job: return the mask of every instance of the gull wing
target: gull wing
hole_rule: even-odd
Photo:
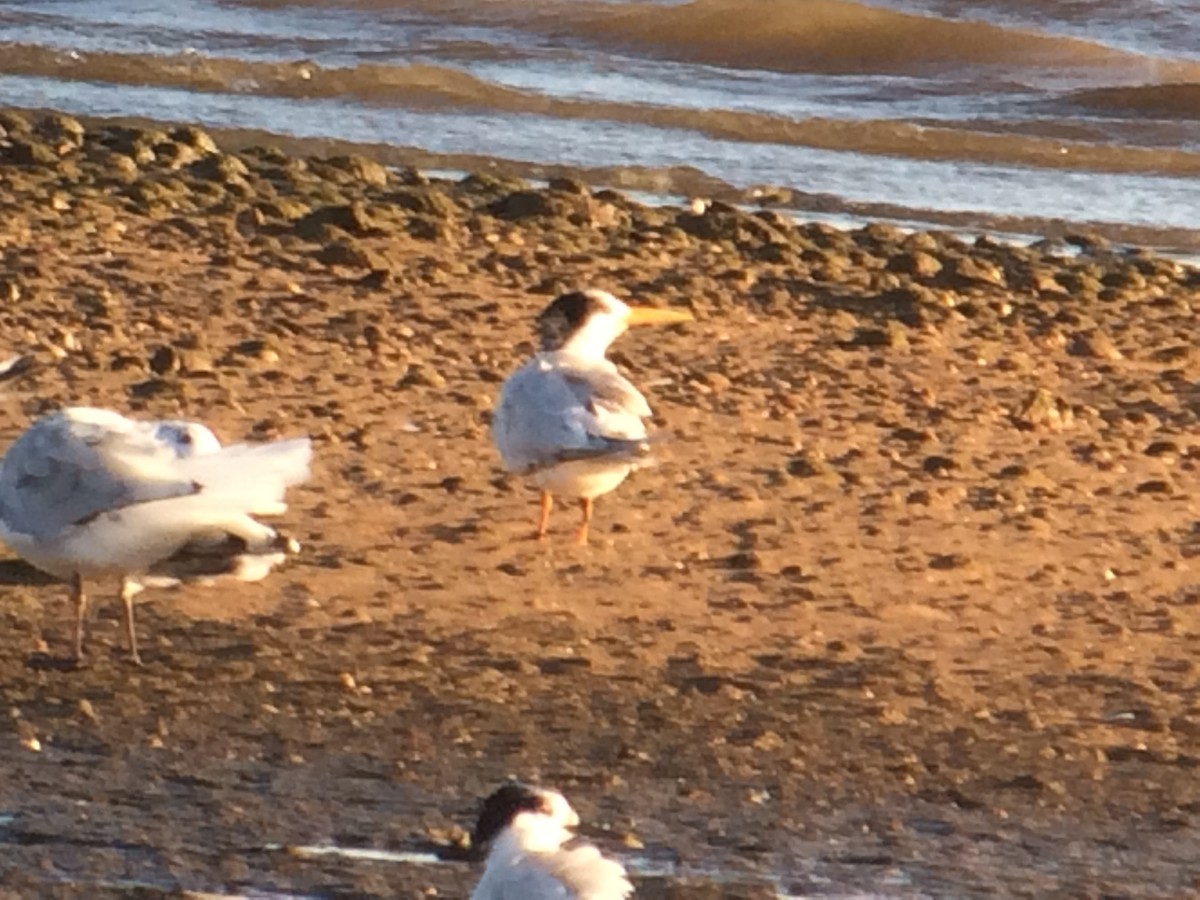
[[[9,530],[44,540],[57,536],[70,526],[82,523],[102,513],[140,503],[194,494],[200,487],[177,471],[175,450],[154,437],[152,424],[135,422],[110,411],[76,407],[40,419],[15,441],[0,464],[0,519]]]
[[[586,411],[585,428],[591,436],[629,440],[642,440],[647,435],[643,419],[651,417],[651,410],[644,396],[610,364],[603,367],[589,367],[561,366],[558,372],[574,396],[576,403]]]
[[[636,456],[645,452],[646,438],[645,418],[651,415],[650,407],[640,392],[607,361],[586,364],[541,357],[528,362],[506,382],[493,421],[494,438],[509,471],[526,471],[569,460],[623,455]]]

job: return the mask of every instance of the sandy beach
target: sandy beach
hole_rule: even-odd
[[[340,897],[466,897],[479,869],[455,858],[481,798],[510,773],[560,788],[581,812],[587,836],[640,870],[639,897],[913,896],[1179,896],[1198,890],[1200,581],[1198,272],[1171,259],[1080,234],[1030,247],[876,224],[848,232],[765,209],[652,207],[566,178],[542,187],[492,173],[442,180],[357,157],[311,158],[266,147],[221,148],[197,128],[139,128],[1,113],[0,130],[0,360],[22,359],[0,378],[0,448],[43,412],[81,402],[143,416],[200,418],[227,441],[311,434],[316,448],[314,479],[293,493],[282,526],[304,549],[261,584],[197,584],[140,595],[143,670],[125,661],[115,583],[91,623],[91,666],[70,670],[67,591],[10,556],[0,562],[0,896],[170,897],[192,892]],[[487,425],[501,381],[532,351],[531,318],[560,291],[590,286],[642,303],[691,309],[695,323],[621,339],[613,356],[655,407],[659,462],[598,502],[589,548],[572,547],[573,509],[560,508],[547,544],[532,542],[537,493],[501,471]],[[446,856],[438,865],[304,852],[330,846]]]

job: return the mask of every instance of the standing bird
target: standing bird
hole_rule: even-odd
[[[604,858],[593,845],[566,848],[562,845],[576,837],[571,829],[578,825],[579,817],[560,793],[513,782],[503,786],[487,798],[472,836],[472,846],[478,850],[489,849],[485,871],[470,900],[622,900],[632,895],[633,888],[621,863]]]
[[[106,575],[120,575],[125,627],[132,661],[140,665],[134,622],[133,597],[140,588],[130,577],[166,559],[190,541],[229,535],[241,540],[250,552],[263,552],[280,546],[280,535],[251,516],[282,514],[285,489],[308,478],[312,447],[307,437],[259,445],[238,444],[223,448],[210,430],[199,423],[176,421],[146,422],[131,420],[109,410],[76,406],[45,416],[20,435],[0,462],[0,539],[33,566],[68,582],[75,607],[74,658],[81,662],[87,601],[83,579]]]
[[[586,545],[595,498],[615,489],[637,465],[637,460],[649,451],[645,421],[652,413],[646,400],[606,357],[608,346],[632,325],[682,323],[694,318],[686,311],[629,306],[605,291],[592,289],[564,294],[553,301],[535,320],[541,351],[509,377],[503,387],[492,421],[493,437],[507,471],[527,476],[541,489],[541,506],[536,538],[544,539],[555,494],[579,498],[582,516],[575,543]]]

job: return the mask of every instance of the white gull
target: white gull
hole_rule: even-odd
[[[210,430],[199,423],[179,421],[135,421],[105,409],[75,406],[44,416],[18,437],[0,462],[0,539],[26,561],[53,576],[68,581],[75,606],[74,656],[77,662],[83,658],[83,635],[87,604],[83,579],[118,575],[131,660],[140,664],[134,623],[133,598],[140,588],[131,577],[166,559],[190,541],[229,535],[241,541],[250,552],[280,549],[282,538],[272,529],[254,520],[253,515],[276,515],[285,511],[284,491],[308,478],[312,446],[307,438],[223,447]]]

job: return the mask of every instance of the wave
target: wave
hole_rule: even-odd
[[[775,144],[932,160],[957,160],[1093,171],[1200,175],[1200,154],[1170,148],[1109,146],[1092,141],[1067,139],[1056,122],[1008,124],[940,121],[931,124],[889,120],[792,119],[779,115],[752,111],[673,107],[613,101],[558,98],[489,82],[457,69],[425,64],[402,66],[370,64],[347,68],[324,68],[308,61],[270,62],[210,57],[191,52],[172,56],[115,53],[67,54],[37,45],[0,45],[0,74],[48,77],[62,80],[186,89],[200,92],[246,94],[294,99],[339,98],[377,106],[418,110],[453,110],[577,120],[594,120],[689,131],[719,140]],[[1044,133],[1029,133],[1038,126]]]
[[[485,82],[459,70],[431,65],[390,66],[369,63],[349,68],[325,68],[306,60],[274,62],[207,56],[193,51],[169,56],[137,53],[97,52],[80,54],[37,45],[0,43],[0,74],[31,76],[126,85],[173,87],[213,93],[238,93],[295,98],[350,97],[363,102],[437,108],[452,105],[509,108],[521,104],[518,91]]]
[[[1057,72],[1078,68],[1124,69],[1132,77],[1152,71],[1163,79],[1180,80],[1200,71],[1200,65],[1191,61],[1155,59],[1088,40],[987,23],[897,11],[846,0],[693,0],[679,4],[590,0],[488,0],[487,4],[460,0],[241,0],[243,5],[269,7],[300,4],[311,7],[346,7],[409,12],[443,23],[499,26],[657,58],[729,68],[828,74],[935,74],[950,68],[1004,67],[1053,69]]]
[[[1174,83],[1100,88],[1075,91],[1065,97],[1065,102],[1094,112],[1132,116],[1143,116],[1147,115],[1170,119],[1200,120],[1200,83]]]

